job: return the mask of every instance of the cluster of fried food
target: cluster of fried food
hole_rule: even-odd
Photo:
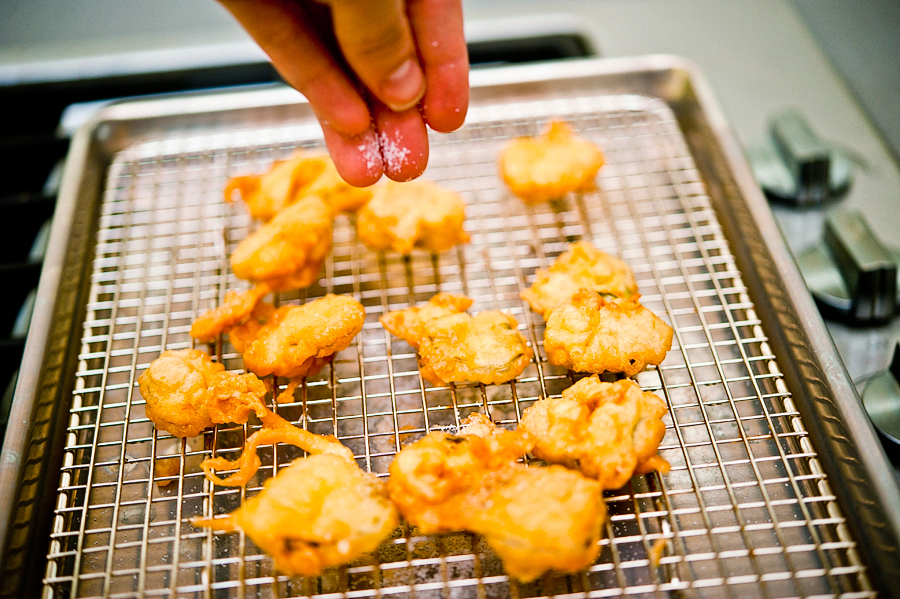
[[[561,198],[571,192],[583,192],[595,189],[595,176],[604,163],[604,155],[595,145],[578,137],[568,123],[561,121],[553,121],[541,136],[516,138],[500,153],[499,164],[502,177],[513,193],[528,204],[535,204]]]
[[[252,216],[265,223],[242,241],[231,256],[231,266],[236,276],[275,291],[308,287],[315,281],[332,245],[333,220],[340,213],[357,214],[358,238],[374,251],[395,251],[407,255],[415,248],[436,252],[443,252],[470,239],[464,230],[465,206],[460,195],[424,180],[406,183],[387,182],[368,189],[357,188],[343,182],[329,156],[308,156],[301,151],[288,160],[276,163],[269,172],[259,176],[242,176],[233,178],[226,187],[225,196],[230,202],[237,191],[247,204]]]
[[[525,338],[517,329],[518,323],[512,316],[499,311],[482,311],[474,317],[465,312],[473,302],[467,297],[440,293],[434,296],[425,304],[387,313],[380,318],[380,322],[392,334],[403,339],[417,350],[421,375],[424,379],[436,385],[463,382],[476,382],[484,384],[502,383],[518,377],[531,361],[533,353]]]
[[[513,577],[528,582],[551,570],[576,571],[595,561],[606,514],[602,490],[621,487],[634,475],[669,468],[657,452],[665,431],[666,403],[630,380],[603,383],[596,375],[580,380],[559,397],[542,399],[524,411],[518,430],[499,430],[485,414],[471,414],[455,432],[432,432],[398,452],[386,483],[359,468],[352,451],[332,436],[317,435],[293,425],[266,407],[267,386],[257,377],[289,377],[288,396],[301,378],[314,374],[361,331],[366,312],[354,298],[332,294],[299,306],[275,306],[263,300],[270,292],[312,285],[330,249],[333,219],[340,213],[356,213],[358,238],[373,250],[408,254],[415,248],[440,253],[469,240],[463,228],[465,206],[458,195],[428,182],[389,183],[365,191],[344,184],[329,158],[300,154],[276,164],[268,174],[234,178],[225,191],[229,201],[237,191],[263,225],[240,244],[230,259],[235,275],[255,284],[250,290],[227,293],[222,304],[199,317],[191,326],[191,337],[206,343],[226,334],[243,359],[249,374],[234,374],[199,350],[166,351],[138,378],[148,416],[160,430],[187,437],[222,422],[246,423],[252,412],[263,422],[234,461],[217,455],[200,464],[211,483],[227,486],[246,486],[262,465],[256,450],[262,445],[287,443],[308,452],[264,482],[263,490],[223,517],[193,519],[193,524],[227,532],[242,531],[286,573],[311,576],[375,550],[397,527],[400,514],[424,535],[463,530],[482,535]],[[640,304],[634,275],[625,264],[585,242],[578,242],[537,278],[521,296],[546,319],[545,347],[550,363],[585,372],[637,372],[649,364],[659,364],[672,344],[672,329]],[[422,377],[436,386],[470,381],[492,385],[517,378],[531,362],[533,353],[513,317],[497,310],[468,315],[471,298],[439,293],[423,304],[387,313],[379,319],[387,330],[416,348]],[[504,178],[516,194],[532,204],[590,188],[604,157],[593,145],[577,138],[565,123],[553,123],[543,139],[518,139],[500,157]],[[518,461],[529,452],[547,465],[524,465]]]
[[[625,263],[599,250],[588,241],[573,243],[547,270],[537,270],[533,284],[521,294],[523,299],[546,320],[544,345],[549,363],[580,372],[597,373],[610,372],[634,375],[649,365],[659,365],[671,348],[674,332],[672,328],[640,303],[634,275]]]
[[[191,336],[202,341],[210,341],[220,334],[227,334],[234,348],[243,354],[244,366],[258,377],[272,375],[296,379],[316,374],[336,353],[345,349],[362,329],[366,314],[361,303],[351,297],[331,294],[299,306],[288,305],[276,308],[271,304],[258,299],[258,287],[241,293],[229,293],[221,306],[202,315],[191,328]]]
[[[530,467],[515,462],[533,446],[533,440],[527,432],[498,430],[485,415],[474,414],[462,422],[457,433],[433,432],[399,452],[390,467],[388,489],[402,516],[426,535],[463,529],[481,534],[502,560],[509,575],[527,582],[550,570],[574,571],[592,564],[599,551],[598,539],[606,516],[599,483],[560,466]]]
[[[620,488],[634,475],[668,470],[668,463],[656,453],[666,430],[662,418],[667,412],[665,403],[654,394],[642,391],[633,381],[601,382],[595,374],[566,389],[560,398],[541,399],[525,411],[517,431],[498,430],[486,416],[477,413],[464,420],[456,433],[434,432],[400,451],[390,466],[389,493],[404,518],[426,535],[462,529],[482,535],[502,560],[509,575],[527,582],[551,570],[574,571],[587,567],[598,557],[598,542],[606,514],[602,496],[602,490]],[[551,465],[527,467],[515,461],[528,452]]]

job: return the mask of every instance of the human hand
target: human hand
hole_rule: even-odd
[[[384,174],[395,181],[406,181],[421,175],[428,162],[427,125],[439,132],[451,132],[463,124],[468,104],[468,57],[463,33],[462,0],[220,0],[269,56],[284,79],[306,96],[322,127],[328,149],[342,178],[356,186],[372,185]]]

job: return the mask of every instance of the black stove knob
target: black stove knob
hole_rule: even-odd
[[[819,138],[797,110],[789,110],[774,117],[770,123],[771,144],[749,152],[748,156],[758,182],[768,197],[772,200],[800,206],[816,205],[841,196],[847,192],[852,181],[852,165],[849,159]]]
[[[824,316],[858,325],[885,323],[900,312],[898,269],[900,262],[900,250],[886,246],[876,237],[859,211],[834,211],[826,216],[823,241],[796,257],[798,264],[807,284]]]
[[[893,459],[900,453],[900,342],[895,346],[891,364],[888,370],[881,373],[871,380],[866,387],[862,395],[863,404],[885,447]]]

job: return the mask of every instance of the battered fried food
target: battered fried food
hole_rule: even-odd
[[[317,280],[320,269],[330,250],[332,243],[332,216],[325,202],[317,195],[310,195],[280,211],[277,215],[243,240],[231,255],[231,265],[235,276],[259,284],[266,284],[274,291],[308,287]]]
[[[602,382],[596,375],[581,380],[563,392],[561,398],[549,398],[540,400],[524,411],[520,426],[537,439],[533,454],[540,459],[579,470],[588,477],[595,478],[605,490],[622,487],[635,474],[645,474],[654,470],[668,471],[669,464],[656,453],[666,431],[662,418],[668,412],[665,402],[656,395],[644,391],[633,381],[626,379],[611,383]]]
[[[533,440],[523,431],[498,431],[484,415],[476,414],[467,419],[457,435],[435,432],[401,451],[391,465],[388,489],[402,516],[426,534],[462,529],[481,534],[502,559],[508,574],[524,581],[532,580],[549,570],[571,571],[585,568],[593,562],[599,551],[598,542],[605,512],[600,485],[560,466],[528,468],[513,462],[533,446]]]
[[[351,452],[332,437],[322,437],[297,428],[271,413],[265,428],[251,436],[242,458],[251,454],[258,464],[255,449],[257,444],[284,441],[298,445],[314,455],[296,460],[263,483],[263,490],[225,518],[193,519],[192,524],[231,532],[242,530],[261,549],[273,557],[276,568],[290,575],[317,576],[328,567],[347,563],[377,548],[398,524],[397,510],[389,499],[384,484],[373,475],[362,471],[355,461]],[[228,482],[224,484],[245,484],[245,480]],[[209,476],[208,459],[204,468]]]
[[[484,311],[473,317],[465,313],[446,316],[426,322],[424,335],[419,344],[419,362],[423,378],[437,385],[459,382],[477,382],[485,384],[498,384],[517,378],[531,362],[533,354],[524,337],[516,328],[518,324],[514,317],[498,311]]]
[[[309,160],[303,152],[299,152],[287,160],[275,162],[269,172],[260,175],[240,176],[232,178],[228,183],[224,191],[226,201],[232,201],[235,191],[239,192],[241,197],[247,204],[253,217],[268,222],[278,211],[297,200],[299,191],[308,187],[322,171],[322,164]]]
[[[460,196],[431,182],[419,179],[415,181],[400,183],[389,181],[374,188],[372,199],[360,210],[357,220],[357,231],[359,239],[369,248],[376,251],[391,250],[408,255],[415,248],[437,253],[446,251],[458,244],[469,242],[469,237],[463,229],[465,214],[465,204]]]
[[[318,195],[325,203],[333,217],[341,213],[354,213],[361,209],[373,196],[372,189],[355,187],[345,182],[338,172],[330,156],[323,155],[311,158],[308,160],[320,162],[323,166],[321,172],[306,189],[302,190],[302,195]]]
[[[331,294],[300,306],[283,306],[274,311],[253,337],[251,341],[239,335],[241,345],[245,345],[243,351],[245,367],[259,376],[272,375],[293,378],[307,376],[316,372],[330,360],[335,353],[348,347],[353,338],[361,331],[365,317],[364,307],[352,297]]]
[[[473,317],[463,311],[472,303],[467,297],[438,294],[425,305],[385,314],[380,320],[389,332],[404,339],[417,349],[422,377],[433,384],[442,385],[458,382],[477,382],[485,384],[503,383],[519,376],[530,363],[533,353],[525,339],[516,329],[518,322],[511,316],[498,311],[484,311]]]
[[[635,295],[626,300],[608,301],[594,291],[581,290],[567,303],[553,310],[547,320],[544,339],[544,347],[550,363],[580,372],[600,373],[607,372],[622,372],[630,376],[640,371],[647,365],[659,365],[672,345],[673,329],[638,302],[639,296]]]
[[[233,326],[226,330],[230,341],[238,353],[243,353],[247,347],[258,337],[259,332],[272,316],[276,309],[274,305],[270,303],[262,301],[257,304],[251,312],[249,317],[240,324]]]
[[[263,382],[252,374],[236,374],[225,370],[223,365],[212,361],[208,355],[198,350],[186,349],[163,352],[138,379],[142,397],[146,400],[145,413],[157,428],[180,437],[194,436],[215,424],[228,422],[245,423],[251,411],[261,418],[268,412],[264,400],[267,390]]]
[[[463,313],[472,305],[472,301],[469,297],[440,293],[432,297],[424,304],[402,310],[390,312],[381,317],[380,321],[387,330],[394,335],[404,340],[418,350],[420,340],[426,335],[424,324],[435,319],[453,314]]]
[[[521,296],[535,312],[543,314],[566,303],[581,289],[590,289],[610,299],[629,297],[637,293],[637,285],[631,270],[624,262],[599,250],[589,241],[583,240],[573,244],[555,260],[549,269],[538,270],[535,274],[535,280],[531,287],[522,292]]]
[[[274,412],[267,412],[261,419],[264,426],[246,439],[240,458],[232,461],[221,457],[207,458],[200,465],[209,481],[222,486],[243,486],[255,475],[261,464],[257,452],[258,446],[266,444],[287,443],[314,454],[333,454],[353,463],[354,457],[352,451],[332,436],[318,435],[297,427]],[[238,470],[224,480],[215,474],[220,470]]]
[[[228,291],[221,305],[204,313],[194,321],[190,330],[190,336],[199,341],[208,342],[215,340],[219,335],[226,333],[234,327],[249,320],[260,300],[271,291],[266,284],[260,284],[242,292]]]
[[[552,570],[570,572],[585,569],[594,562],[599,552],[600,532],[606,517],[601,485],[561,466],[527,467],[520,464],[511,464],[500,470],[488,474],[467,498],[462,507],[470,516],[469,530],[481,534],[502,560],[508,574],[527,583]]]
[[[467,528],[468,515],[461,509],[468,493],[479,485],[480,481],[491,472],[499,470],[528,452],[533,445],[533,440],[521,430],[514,431],[498,430],[485,415],[475,413],[462,422],[458,434],[433,432],[399,452],[391,464],[388,485],[391,497],[404,517],[425,535]]]
[[[602,152],[591,143],[576,136],[570,125],[561,121],[553,121],[541,137],[525,137],[514,140],[501,152],[499,163],[502,177],[513,193],[530,205],[563,197],[568,193],[575,191],[590,191],[595,189],[594,177],[605,161]]]
[[[278,212],[307,195],[318,195],[325,203],[333,215],[343,212],[357,211],[371,196],[370,190],[353,187],[342,180],[329,156],[307,156],[301,151],[287,160],[275,162],[270,172],[257,176],[242,176],[231,179],[225,189],[225,199],[230,202],[237,190],[248,206],[253,217],[263,221],[271,220]]]

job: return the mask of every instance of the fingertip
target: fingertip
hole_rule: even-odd
[[[325,141],[336,168],[341,177],[349,184],[359,187],[364,187],[375,184],[384,172],[384,167],[377,134],[371,126],[361,135],[351,137],[343,135],[330,126],[323,124],[322,128]]]
[[[454,131],[463,125],[467,112],[469,100],[468,67],[468,61],[464,59],[431,67],[427,72],[428,87],[422,105],[422,112],[429,126],[436,131],[445,133]]]
[[[415,108],[400,112],[394,112],[382,106],[375,109],[376,125],[384,172],[390,179],[400,182],[409,181],[418,177],[423,173],[428,163],[429,151],[427,131],[423,118]]]

